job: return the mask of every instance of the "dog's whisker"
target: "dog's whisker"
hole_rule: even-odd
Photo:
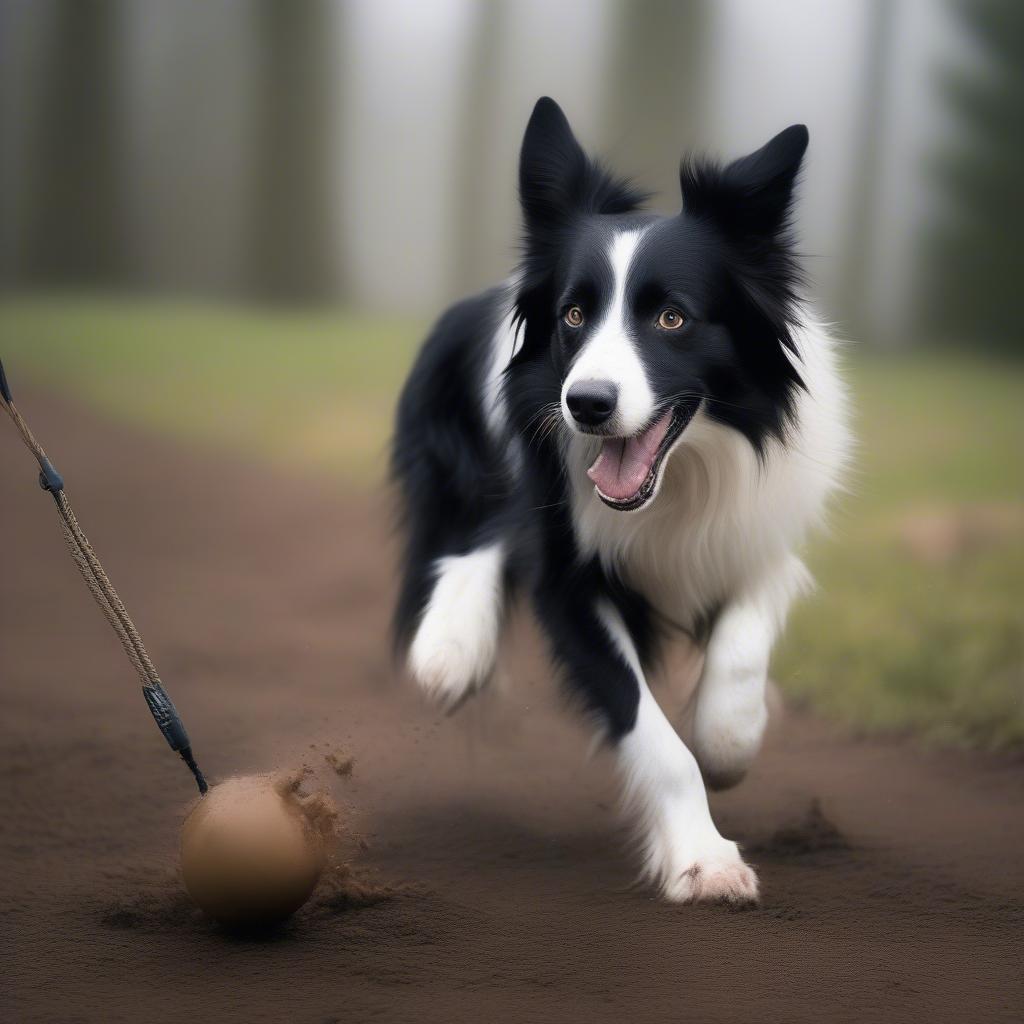
[[[528,446],[542,445],[558,428],[562,421],[560,405],[552,403],[547,407],[549,411],[540,422],[529,438]]]

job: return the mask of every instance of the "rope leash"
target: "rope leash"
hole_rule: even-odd
[[[0,360],[0,403],[11,418],[22,440],[39,464],[39,486],[51,494],[60,517],[62,530],[70,553],[90,592],[117,636],[141,683],[143,696],[156,723],[172,750],[179,754],[193,774],[201,794],[207,793],[208,785],[193,755],[189,738],[176,708],[164,689],[156,669],[134,624],[79,524],[64,490],[64,482],[15,406],[3,366]]]

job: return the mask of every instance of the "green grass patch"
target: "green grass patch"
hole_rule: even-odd
[[[369,485],[384,477],[387,441],[399,382],[423,334],[424,322],[338,312],[310,313],[52,297],[0,300],[0,351],[15,388],[21,376],[70,391],[112,415],[197,442],[225,445],[321,472],[348,484]]]
[[[935,741],[994,749],[1024,745],[1024,421],[1024,367],[944,352],[891,355],[851,352],[849,375],[855,402],[860,450],[851,494],[839,504],[831,537],[816,540],[808,555],[820,592],[797,607],[772,669],[786,691],[829,715],[868,731],[910,731]],[[369,486],[382,480],[387,439],[397,391],[426,325],[420,322],[338,313],[310,314],[46,297],[0,301],[0,349],[16,387],[22,376],[67,390],[115,416],[198,442],[225,445],[317,471],[350,486]]]
[[[784,689],[832,715],[870,731],[911,731],[939,742],[995,749],[1024,744],[1024,463],[1024,367],[947,353],[916,352],[897,356],[859,353],[849,367],[860,449],[850,494],[839,504],[831,536],[814,542],[808,556],[820,590],[796,608],[775,660],[775,672]]]

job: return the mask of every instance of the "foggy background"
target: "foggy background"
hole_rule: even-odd
[[[383,494],[393,406],[428,323],[451,301],[501,280],[515,265],[519,230],[516,188],[518,148],[532,105],[544,93],[561,102],[583,145],[658,192],[657,206],[678,211],[677,165],[687,148],[731,158],[753,150],[790,123],[807,122],[811,141],[797,207],[799,235],[814,298],[850,344],[842,352],[856,423],[857,463],[828,535],[807,550],[820,590],[796,609],[771,669],[786,695],[863,731],[907,732],[939,742],[992,749],[1024,746],[1024,305],[1019,300],[1024,232],[1024,3],[1019,0],[360,0],[345,3],[287,0],[0,0],[0,351],[16,394],[36,386],[110,421],[121,439],[142,430],[326,480],[357,510]],[[34,424],[60,463],[61,423]],[[184,501],[200,500],[190,479],[167,485]]]
[[[667,0],[383,0],[379,2],[3,0],[0,10],[0,277],[4,289],[64,286],[223,298],[343,304],[367,309],[423,313],[505,276],[514,263],[518,230],[515,179],[518,144],[532,104],[543,93],[561,102],[585,147],[658,190],[658,207],[678,209],[676,167],[688,147],[730,157],[753,149],[790,122],[808,123],[811,141],[799,210],[800,237],[821,307],[851,337],[890,346],[924,338],[1021,349],[1022,317],[1011,291],[1020,275],[1024,11],[1016,0],[820,0],[671,2]]]

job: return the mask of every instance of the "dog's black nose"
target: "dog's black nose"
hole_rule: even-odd
[[[572,415],[577,422],[585,426],[597,426],[609,419],[616,409],[618,387],[612,382],[605,380],[586,380],[578,382],[571,386],[566,395],[566,403]]]

